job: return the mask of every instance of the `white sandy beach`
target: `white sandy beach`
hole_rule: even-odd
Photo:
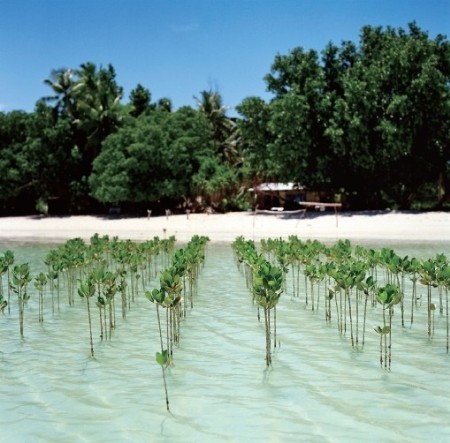
[[[115,218],[87,216],[49,217],[0,217],[0,241],[25,241],[58,242],[77,237],[87,240],[96,233],[103,235],[116,236],[120,238],[141,241],[158,236],[162,238],[173,235],[181,242],[187,241],[194,235],[207,235],[212,242],[232,242],[239,234],[249,239],[260,240],[261,238],[280,237],[286,238],[290,235],[296,235],[302,239],[316,239],[324,241],[334,241],[347,238],[351,240],[385,240],[450,242],[450,213],[446,212],[352,212],[341,212],[337,218],[333,212],[320,212],[308,211],[305,216],[291,215],[255,215],[250,212],[238,212],[223,214],[199,214],[162,216],[156,217]]]

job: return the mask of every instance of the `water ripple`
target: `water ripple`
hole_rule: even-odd
[[[392,372],[379,369],[378,338],[369,326],[364,349],[355,350],[351,347],[349,333],[340,337],[335,324],[325,325],[323,307],[312,313],[299,298],[283,295],[277,313],[277,342],[272,369],[265,370],[265,348],[264,325],[257,320],[256,309],[245,287],[244,277],[236,270],[229,245],[209,247],[206,265],[202,271],[198,296],[182,325],[182,340],[175,352],[174,366],[166,372],[172,415],[165,410],[161,370],[154,360],[159,341],[154,307],[141,295],[133,306],[126,320],[118,319],[111,341],[100,340],[95,316],[95,359],[90,358],[86,309],[79,299],[73,307],[62,306],[59,313],[51,314],[50,299],[46,301],[45,322],[39,325],[36,306],[31,299],[26,313],[25,340],[19,339],[17,317],[1,317],[2,347],[0,355],[1,384],[0,425],[2,441],[15,442],[128,442],[209,441],[284,442],[295,441],[322,442],[374,441],[395,442],[448,441],[450,437],[450,383],[448,377],[449,356],[445,355],[442,318],[436,321],[436,338],[431,342],[424,338],[420,314],[413,329],[395,327]]]

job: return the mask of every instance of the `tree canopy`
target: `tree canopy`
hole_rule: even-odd
[[[257,98],[245,100],[239,109],[243,116],[241,126],[245,135],[249,130],[254,139],[246,141],[246,148],[256,160],[253,175],[258,176],[265,160],[269,162],[265,169],[282,181],[294,181],[311,188],[325,188],[346,194],[353,207],[410,207],[419,194],[432,187],[441,201],[448,195],[448,162],[450,158],[449,144],[450,80],[450,45],[441,34],[433,40],[414,23],[410,23],[408,30],[365,26],[361,32],[359,45],[344,41],[340,47],[330,44],[319,54],[313,50],[294,49],[287,55],[277,55],[266,79],[268,88],[275,96],[269,104],[258,103]],[[264,109],[265,123],[257,127]]]
[[[286,54],[276,54],[265,81],[273,99],[265,101],[259,97],[247,97],[236,107],[240,117],[230,118],[219,91],[205,90],[194,98],[196,107],[183,106],[175,111],[169,97],[162,97],[152,102],[151,91],[139,83],[130,93],[128,103],[123,103],[123,88],[117,84],[114,66],[102,67],[88,61],[75,69],[62,68],[52,71],[45,83],[50,89],[49,95],[39,99],[33,112],[12,111],[0,114],[0,213],[43,211],[49,202],[60,201],[64,212],[97,211],[111,204],[148,205],[162,200],[169,206],[211,207],[221,210],[248,208],[246,188],[264,181],[296,182],[309,189],[339,194],[351,209],[442,207],[450,201],[450,45],[446,37],[438,35],[433,39],[414,22],[404,28],[363,26],[358,42],[343,41],[339,46],[331,42],[320,52],[298,46]]]
[[[211,136],[207,120],[199,113],[188,107],[183,107],[172,113],[157,109],[148,115],[144,115],[126,125],[105,140],[102,151],[95,160],[90,178],[90,184],[94,198],[102,202],[112,203],[131,202],[146,202],[157,201],[163,198],[177,200],[186,199],[191,193],[191,178],[198,172],[202,159],[212,156],[212,147]]]

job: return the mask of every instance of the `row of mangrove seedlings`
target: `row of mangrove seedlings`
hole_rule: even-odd
[[[12,298],[16,295],[19,315],[19,326],[20,336],[24,338],[24,315],[26,304],[33,292],[38,294],[38,322],[44,322],[44,300],[48,294],[51,299],[51,314],[58,314],[65,299],[69,307],[76,303],[76,293],[85,302],[89,331],[90,354],[94,358],[94,325],[92,309],[98,308],[98,332],[101,340],[111,339],[113,331],[116,327],[116,305],[119,304],[121,316],[124,320],[133,303],[140,292],[155,304],[160,342],[160,352],[156,352],[156,361],[162,366],[167,408],[169,412],[169,404],[165,374],[165,370],[173,363],[174,346],[180,343],[180,324],[189,309],[193,308],[195,296],[198,290],[198,278],[201,265],[204,263],[206,246],[209,238],[201,236],[193,236],[185,248],[176,248],[176,240],[174,236],[167,239],[154,238],[140,243],[95,234],[88,243],[79,238],[75,238],[49,251],[44,260],[46,271],[32,275],[29,263],[15,263],[14,251],[8,250],[0,257],[0,309],[4,315],[11,315]],[[159,289],[147,290],[158,276],[160,285]],[[164,310],[165,326],[161,323],[160,307]]]
[[[450,285],[450,266],[448,258],[443,254],[424,260],[400,256],[391,248],[374,249],[358,246],[353,247],[349,240],[340,240],[330,247],[316,240],[301,241],[297,236],[290,236],[287,240],[279,239],[266,239],[261,241],[259,253],[253,241],[237,238],[232,248],[239,251],[238,260],[246,264],[247,283],[252,289],[253,295],[257,301],[254,285],[255,275],[254,257],[257,257],[258,268],[264,260],[281,270],[282,278],[282,290],[294,297],[302,297],[307,308],[318,312],[320,305],[326,322],[331,323],[335,319],[338,333],[343,336],[349,334],[352,347],[363,348],[365,341],[368,310],[378,312],[375,307],[382,306],[380,324],[373,327],[380,339],[380,363],[383,368],[390,369],[392,356],[392,337],[394,310],[398,308],[400,312],[398,323],[403,327],[412,327],[415,317],[415,312],[425,303],[427,323],[426,328],[428,338],[432,339],[435,332],[435,313],[445,318],[446,342],[446,351],[449,352],[449,308],[448,293]],[[425,289],[426,295],[420,293],[418,286]],[[278,280],[272,277],[271,284],[278,284]],[[272,269],[265,265],[264,270]]]
[[[247,286],[251,291],[254,301],[257,305],[258,320],[260,320],[260,308],[263,309],[266,341],[266,367],[272,366],[272,335],[275,349],[276,345],[276,307],[284,288],[284,278],[283,269],[267,260],[262,253],[258,253],[255,243],[238,236],[232,244],[233,251],[238,264],[243,266],[243,272],[245,273]]]
[[[88,319],[91,355],[94,356],[92,308],[98,308],[99,328],[99,335],[102,340],[110,339],[116,324],[116,304],[120,305],[121,316],[125,319],[139,293],[144,293],[161,268],[168,265],[175,250],[176,241],[174,236],[163,240],[158,237],[139,243],[95,234],[88,243],[79,238],[72,239],[61,245],[50,250],[45,257],[43,267],[46,271],[32,275],[29,263],[15,263],[14,253],[8,249],[0,258],[0,305],[3,312],[11,315],[13,296],[17,297],[20,336],[24,338],[24,308],[35,288],[38,295],[38,322],[44,322],[44,296],[50,296],[52,314],[60,312],[63,302],[72,307],[76,302],[76,294],[84,300],[86,306]]]
[[[167,411],[170,411],[165,370],[173,363],[174,345],[178,345],[180,341],[180,324],[189,307],[193,308],[194,298],[198,290],[198,282],[199,270],[205,259],[205,249],[209,238],[202,236],[194,236],[185,247],[177,250],[172,257],[172,263],[160,273],[160,287],[145,292],[147,299],[155,304],[160,342],[160,351],[156,352],[155,361],[161,366],[163,378]],[[161,321],[160,308],[165,311],[165,326]]]
[[[446,349],[448,354],[450,344],[448,295],[450,284],[450,266],[448,258],[442,253],[428,259],[402,257],[389,248],[374,249],[353,245],[347,240],[341,240],[330,246],[315,240],[302,241],[294,235],[286,239],[264,239],[258,247],[253,241],[239,237],[231,244],[239,267],[245,274],[247,285],[257,306],[258,320],[263,310],[266,338],[266,366],[272,365],[272,346],[277,347],[276,326],[276,307],[283,292],[303,301],[306,308],[316,312],[321,311],[327,324],[335,323],[338,333],[349,338],[352,346],[358,349],[364,348],[369,313],[379,319],[374,329],[379,336],[381,366],[390,370],[392,355],[392,334],[394,323],[404,328],[413,326],[418,311],[424,304],[426,309],[426,324],[424,328],[430,341],[434,337],[436,314],[445,321]],[[70,307],[75,304],[76,294],[84,300],[87,312],[91,355],[94,356],[93,321],[92,308],[97,308],[99,336],[103,340],[110,339],[116,324],[116,305],[120,305],[121,316],[125,319],[137,295],[142,292],[156,306],[161,350],[155,355],[164,370],[173,362],[173,350],[180,338],[180,323],[193,303],[200,265],[204,261],[207,238],[195,236],[185,248],[176,249],[176,238],[161,239],[157,237],[140,243],[95,235],[87,243],[78,237],[49,251],[44,261],[46,271],[33,276],[28,263],[15,263],[14,252],[7,250],[0,258],[0,311],[11,316],[12,297],[17,299],[20,336],[24,337],[24,316],[26,304],[30,297],[32,283],[38,295],[38,321],[44,322],[44,298],[50,294],[52,313],[59,312],[64,299]],[[150,291],[145,288],[151,287],[158,275],[160,286]],[[160,308],[165,310],[165,326],[162,326]]]

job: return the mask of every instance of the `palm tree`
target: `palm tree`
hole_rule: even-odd
[[[77,71],[78,81],[75,90],[77,117],[75,122],[80,130],[86,134],[87,138],[87,145],[93,147],[95,153],[98,154],[101,142],[110,134],[115,131],[118,127],[122,118],[120,101],[122,97],[123,92],[122,88],[118,86],[115,80],[115,71],[112,65],[109,65],[107,69],[101,68],[97,71],[95,64],[89,62],[81,65],[81,69]]]
[[[51,78],[44,82],[53,89],[54,95],[44,100],[55,102],[54,113],[56,118],[63,116],[67,118],[71,125],[73,133],[73,143],[76,147],[78,152],[76,163],[73,170],[73,174],[76,179],[72,181],[71,196],[71,204],[73,208],[81,209],[91,202],[88,196],[89,191],[87,181],[92,169],[92,163],[100,152],[102,143],[106,137],[117,130],[125,113],[124,109],[120,103],[122,96],[122,89],[115,81],[116,74],[112,64],[105,68],[97,68],[95,64],[88,62],[81,65],[78,70],[62,69],[52,72]]]
[[[52,71],[49,79],[45,79],[44,83],[50,87],[54,93],[54,95],[45,97],[43,98],[44,102],[53,102],[54,106],[53,108],[55,117],[60,115],[69,116],[73,114],[74,104],[73,89],[76,84],[74,77],[75,74],[73,70],[64,68],[60,68]]]
[[[212,130],[213,138],[217,146],[217,150],[221,157],[231,165],[235,165],[241,163],[242,156],[240,152],[240,135],[235,121],[226,115],[228,108],[223,103],[222,97],[218,92],[210,90],[208,91],[205,90],[200,92],[200,98],[195,97],[199,111],[203,113],[210,123]]]

